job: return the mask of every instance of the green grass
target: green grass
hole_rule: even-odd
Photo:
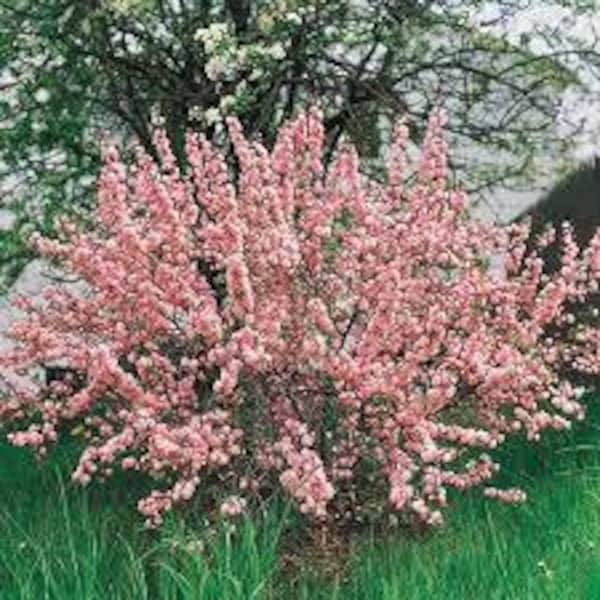
[[[248,519],[238,523],[234,531],[224,523],[212,528],[200,523],[187,527],[181,519],[171,519],[159,532],[147,532],[142,527],[142,522],[131,506],[117,504],[118,494],[106,494],[105,498],[95,493],[77,490],[65,482],[59,470],[50,474],[34,465],[15,450],[3,447],[2,482],[4,496],[0,509],[0,600],[163,600],[263,598],[275,571],[279,521],[275,519],[275,511],[266,514],[257,528]],[[17,472],[23,477],[19,483]]]
[[[69,462],[69,451],[59,451],[51,460],[54,469],[38,467],[23,450],[1,446],[0,453],[0,600],[227,600],[242,599],[437,600],[497,599],[539,600],[600,600],[600,410],[595,410],[587,424],[568,434],[555,435],[542,445],[531,449],[517,440],[503,452],[504,483],[522,485],[529,494],[528,504],[518,507],[506,506],[471,493],[454,499],[446,528],[417,537],[398,530],[386,536],[366,535],[352,543],[352,551],[311,558],[306,551],[302,560],[285,561],[294,540],[303,534],[284,506],[275,504],[252,522],[244,519],[233,528],[225,523],[210,527],[199,514],[171,518],[159,532],[146,532],[132,504],[126,483],[103,489],[81,490],[70,483],[63,467]]]

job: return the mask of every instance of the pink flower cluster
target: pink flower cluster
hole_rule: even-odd
[[[157,489],[138,505],[150,524],[160,523],[163,512],[195,495],[199,487],[229,516],[242,512],[250,498],[281,485],[305,513],[320,517],[353,498],[355,512],[363,509],[360,498],[378,498],[381,507],[410,512],[430,524],[440,523],[449,487],[463,489],[489,481],[499,467],[485,454],[519,429],[534,440],[547,428],[563,428],[584,414],[575,388],[562,376],[569,371],[596,376],[600,370],[600,331],[594,318],[578,323],[573,309],[597,289],[600,276],[600,233],[586,249],[578,249],[569,226],[557,233],[564,247],[560,271],[546,275],[539,250],[527,253],[528,225],[494,226],[470,219],[464,193],[447,187],[447,152],[442,111],[432,114],[415,176],[408,185],[407,130],[401,123],[394,133],[385,184],[362,177],[355,148],[344,144],[328,168],[322,163],[323,122],[318,110],[311,110],[282,127],[272,151],[245,138],[237,121],[228,121],[239,173],[235,180],[225,159],[201,134],[186,135],[187,171],[181,172],[163,130],[155,134],[159,164],[143,153],[127,168],[114,147],[107,148],[99,183],[96,227],[89,231],[64,222],[60,240],[33,238],[39,253],[57,259],[87,284],[82,294],[57,287],[46,290],[43,303],[19,302],[27,315],[10,330],[16,346],[0,357],[2,372],[0,417],[12,443],[43,449],[61,435],[77,430],[87,442],[73,477],[85,485],[95,476],[108,477],[116,467],[149,473]],[[27,386],[13,375],[53,363],[67,367],[72,375],[58,384]],[[521,491],[486,488],[486,495],[513,502],[523,500]],[[490,269],[490,262],[501,257],[502,268]]]

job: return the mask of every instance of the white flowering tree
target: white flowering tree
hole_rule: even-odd
[[[530,2],[498,2],[434,0],[85,0],[0,0],[0,88],[0,119],[3,129],[0,139],[0,203],[18,197],[23,199],[22,226],[34,217],[46,231],[57,206],[62,210],[86,205],[92,175],[97,169],[100,131],[107,129],[125,136],[133,134],[151,151],[151,118],[160,115],[177,153],[181,156],[185,128],[204,129],[214,141],[224,143],[222,117],[235,113],[249,133],[271,143],[280,124],[309,103],[320,102],[325,113],[326,159],[343,137],[351,138],[376,172],[395,116],[407,114],[413,140],[419,142],[431,107],[442,102],[448,111],[454,162],[451,166],[470,192],[485,191],[529,173],[537,152],[563,156],[571,137],[555,133],[555,120],[561,112],[561,91],[576,89],[582,68],[590,79],[598,74],[596,39],[588,37],[580,43],[568,22],[556,30],[539,18],[517,35],[507,35],[500,25],[514,24]],[[582,20],[592,18],[595,2],[564,0],[555,3]],[[569,46],[558,43],[568,37]]]

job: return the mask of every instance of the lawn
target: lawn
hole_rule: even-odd
[[[409,600],[600,599],[600,410],[592,409],[589,420],[568,434],[555,434],[534,450],[517,441],[504,451],[505,483],[522,485],[530,497],[525,506],[507,506],[481,497],[474,491],[456,498],[445,528],[420,534],[398,530],[354,536],[346,549],[310,542],[297,517],[281,502],[275,502],[253,520],[210,527],[199,514],[172,517],[159,532],[147,532],[134,508],[127,480],[112,486],[82,490],[69,482],[67,468],[73,454],[62,446],[50,459],[51,468],[38,466],[25,451],[4,446],[0,450],[0,484],[3,492],[0,504],[0,600],[187,600],[280,599]]]

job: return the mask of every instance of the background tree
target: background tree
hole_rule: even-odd
[[[478,0],[343,1],[335,0],[0,0],[0,60],[2,83],[0,157],[2,200],[17,204],[17,231],[25,232],[33,220],[37,228],[49,232],[55,211],[87,208],[98,163],[99,137],[105,129],[123,137],[133,134],[150,152],[152,124],[160,117],[181,158],[185,128],[205,129],[214,141],[224,143],[222,115],[236,113],[249,133],[271,144],[282,121],[318,98],[325,111],[327,159],[344,136],[356,143],[370,170],[378,173],[394,116],[404,114],[409,118],[411,140],[420,141],[428,112],[442,101],[450,114],[450,135],[454,150],[453,172],[471,192],[483,194],[497,185],[516,185],[531,174],[536,155],[564,156],[569,140],[555,132],[555,121],[560,111],[560,92],[577,83],[582,64],[593,76],[599,67],[595,39],[580,43],[570,34],[574,25],[558,27],[536,23],[535,34],[507,35],[496,27],[531,3],[500,2],[501,12],[486,18],[485,3]],[[17,235],[4,233],[4,258],[20,261],[27,258]],[[594,2],[558,2],[580,21],[594,10]]]

